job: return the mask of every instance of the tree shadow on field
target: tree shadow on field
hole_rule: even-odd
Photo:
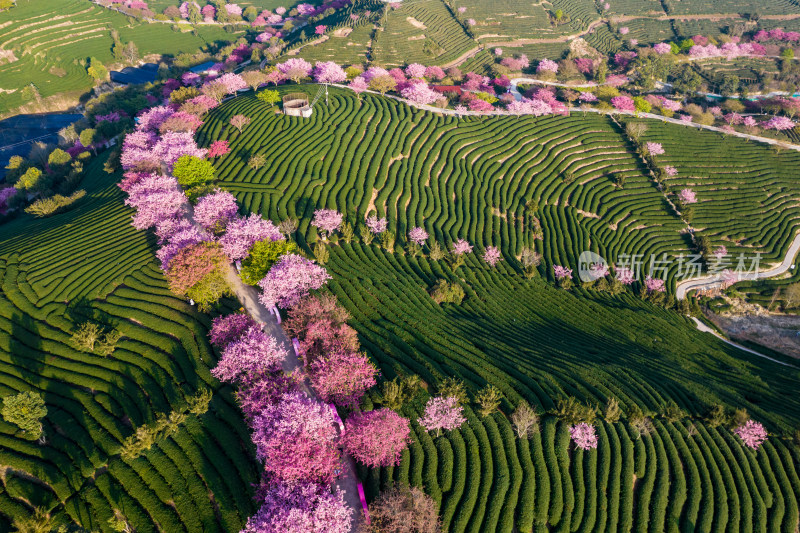
[[[39,325],[31,316],[15,311],[11,317],[11,329],[9,343],[9,355],[13,363],[31,373],[41,376],[46,363],[46,355],[42,350],[42,342]]]
[[[448,328],[452,335],[472,344],[485,354],[486,363],[510,375],[527,376],[546,390],[553,391],[553,385],[565,395],[582,394],[580,399],[605,403],[608,395],[607,389],[624,391],[643,407],[659,409],[669,401],[674,401],[694,414],[704,415],[710,403],[717,402],[729,408],[747,407],[758,418],[781,424],[790,423],[796,425],[798,417],[788,421],[784,413],[793,411],[800,414],[800,398],[787,399],[791,394],[778,369],[767,362],[728,350],[717,341],[651,315],[651,321],[634,331],[612,322],[584,324],[580,317],[583,310],[576,307],[573,321],[533,308],[522,308],[523,312],[496,318],[477,309],[451,308]],[[533,398],[537,397],[533,389],[524,392],[524,378],[514,387]],[[794,410],[786,405],[787,401],[795,405]],[[488,339],[477,344],[472,339]]]
[[[64,315],[74,326],[75,330],[82,324],[86,322],[93,322],[109,330],[114,329],[118,326],[119,320],[101,309],[97,308],[92,300],[88,300],[84,295],[71,301],[66,308]]]

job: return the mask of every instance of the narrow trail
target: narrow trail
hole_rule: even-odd
[[[698,330],[705,333],[709,333],[725,343],[738,349],[759,357],[790,368],[799,368],[794,365],[769,357],[751,349],[727,339],[695,317],[691,317],[695,323]]]
[[[253,286],[245,285],[232,265],[228,264],[225,273],[226,280],[244,309],[254,320],[262,325],[262,330],[276,339],[279,345],[285,349],[288,355],[283,362],[283,370],[288,373],[303,367],[292,343],[275,317],[264,305],[259,302],[257,289]],[[353,519],[352,531],[356,531],[363,516],[361,500],[359,496],[355,463],[352,458],[343,454],[342,459],[342,475],[337,479],[335,484],[337,488],[343,491],[345,503],[351,508]],[[316,394],[306,380],[301,384],[301,388],[310,398],[317,399]],[[333,424],[340,432],[338,424]]]
[[[788,271],[793,265],[798,252],[800,249],[800,234],[797,234],[794,239],[781,263],[769,269],[752,274],[741,276],[740,281],[764,279],[780,275]],[[703,277],[690,279],[679,282],[676,286],[676,298],[679,300],[686,298],[686,293],[692,290],[717,288],[721,285],[721,281],[712,276],[705,276]]]

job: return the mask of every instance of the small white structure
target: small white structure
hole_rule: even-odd
[[[313,109],[309,102],[309,96],[305,93],[296,92],[298,93],[289,93],[283,96],[283,111],[285,115],[292,116],[298,116],[308,118],[312,115]]]

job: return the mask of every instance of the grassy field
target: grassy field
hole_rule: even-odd
[[[251,483],[257,482],[257,468],[246,429],[229,388],[221,388],[209,371],[217,359],[206,340],[210,319],[170,293],[154,259],[154,240],[130,226],[130,209],[123,206],[123,195],[114,184],[120,178],[102,172],[103,157],[93,162],[82,185],[89,193],[83,203],[69,212],[41,220],[24,217],[0,227],[0,372],[3,376],[0,397],[29,389],[43,394],[49,411],[44,423],[46,446],[16,436],[16,426],[0,421],[0,461],[6,469],[0,489],[0,531],[10,531],[10,518],[29,516],[32,505],[44,507],[59,519],[68,518],[88,530],[105,530],[114,509],[121,510],[138,532],[161,531],[237,531],[254,510]],[[173,436],[161,439],[142,457],[126,461],[119,456],[121,443],[141,425],[154,423],[156,416],[184,408],[187,398],[206,388],[215,391],[208,413],[188,416]],[[87,319],[109,325],[124,334],[113,353],[107,357],[79,351],[69,342],[72,332]]]
[[[21,92],[27,84],[34,83],[42,99],[64,92],[79,94],[91,89],[93,81],[86,72],[87,60],[93,56],[105,64],[113,63],[111,29],[117,30],[123,43],[134,42],[138,48],[140,57],[150,54],[177,54],[183,52],[193,52],[209,43],[233,40],[237,35],[225,33],[219,26],[198,26],[195,34],[172,31],[170,24],[151,24],[135,21],[119,13],[98,6],[86,0],[18,0],[16,8],[0,14],[0,114],[32,100]]]
[[[299,241],[315,240],[308,222],[315,207],[338,208],[355,224],[371,211],[388,218],[401,243],[409,227],[421,224],[441,242],[464,236],[480,248],[493,244],[504,250],[505,260],[494,271],[473,255],[455,272],[447,264],[357,243],[331,246],[329,290],[349,309],[363,345],[379,366],[384,380],[417,373],[427,388],[403,409],[412,421],[421,415],[425,400],[450,375],[464,380],[471,395],[488,383],[503,391],[502,411],[483,418],[467,407],[468,425],[435,439],[414,425],[415,440],[398,467],[361,471],[370,498],[394,480],[421,486],[438,501],[445,531],[790,531],[798,525],[800,449],[781,437],[800,425],[799,366],[786,367],[743,353],[695,330],[688,319],[627,294],[616,296],[579,289],[569,292],[521,276],[514,256],[528,240],[524,204],[537,199],[545,238],[536,244],[547,264],[573,262],[582,246],[606,253],[686,250],[679,221],[666,209],[663,197],[644,175],[642,163],[609,118],[595,115],[566,117],[457,119],[416,111],[389,99],[365,96],[361,105],[352,94],[333,90],[330,109],[319,106],[310,120],[279,116],[247,94],[217,108],[199,134],[202,145],[217,139],[230,139],[232,151],[216,164],[224,187],[234,193],[246,209],[276,219],[300,217]],[[791,208],[780,203],[800,162],[795,154],[774,155],[754,143],[720,143],[718,136],[651,122],[646,138],[663,142],[672,162],[684,169],[675,179],[701,172],[710,185],[697,191],[719,210],[698,209],[710,235],[732,237],[776,255],[785,248],[795,218]],[[569,453],[567,424],[544,415],[540,431],[531,440],[517,440],[507,416],[523,398],[543,413],[567,397],[603,405],[611,397],[619,399],[627,413],[635,405],[654,417],[652,433],[640,437],[627,422],[598,422],[598,451]],[[758,453],[745,450],[728,428],[707,425],[701,418],[714,403],[747,410],[776,434]],[[427,292],[439,278],[460,284],[467,294],[461,306],[435,304]],[[777,225],[764,240],[752,233],[769,215],[750,206],[765,201],[754,190],[775,199]],[[225,124],[237,112],[254,119],[243,134],[236,134]],[[741,197],[748,216],[738,215],[714,190],[720,188],[733,200]],[[265,153],[269,164],[257,172],[244,166],[252,153]],[[672,423],[657,415],[673,402],[687,413]],[[606,178],[611,171],[628,175],[624,190],[615,189]],[[573,171],[575,180],[565,185],[562,174]],[[374,393],[367,404],[381,402]]]

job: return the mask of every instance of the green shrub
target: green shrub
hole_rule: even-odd
[[[43,433],[41,419],[47,415],[48,411],[41,394],[29,391],[25,391],[15,395],[3,398],[2,415],[5,421],[19,426],[23,434],[33,439],[38,439]]]
[[[437,304],[448,303],[452,303],[457,305],[461,304],[465,295],[464,289],[457,283],[450,283],[443,279],[439,279],[436,284],[431,290],[430,295]]]
[[[80,190],[75,192],[71,195],[66,197],[58,194],[51,197],[40,199],[36,201],[29,206],[25,208],[25,212],[33,215],[37,217],[45,217],[65,211],[86,196],[86,190]]]
[[[215,170],[213,165],[210,161],[193,156],[185,155],[179,158],[175,163],[173,167],[173,175],[178,181],[180,185],[187,189],[206,184],[214,180]]]
[[[250,251],[250,255],[246,259],[242,261],[241,277],[244,282],[251,285],[255,285],[264,278],[274,263],[282,256],[288,254],[299,253],[299,248],[293,241],[272,241],[266,240],[256,242]]]

